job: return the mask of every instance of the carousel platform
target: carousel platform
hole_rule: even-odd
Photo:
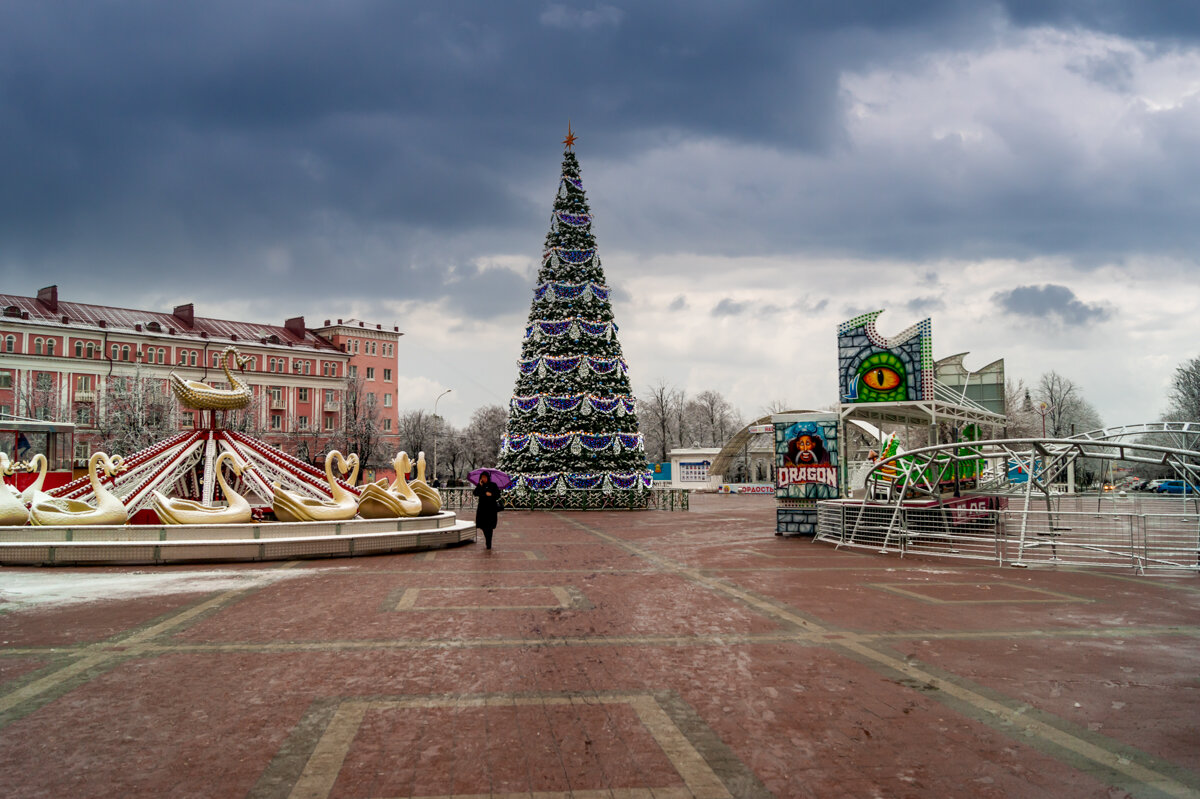
[[[0,566],[56,566],[102,564],[157,565],[192,562],[259,561],[358,556],[437,549],[475,541],[477,532],[473,522],[458,519],[451,511],[430,516],[383,519],[355,519],[338,522],[312,522],[209,525],[134,525],[59,527],[0,527]]]

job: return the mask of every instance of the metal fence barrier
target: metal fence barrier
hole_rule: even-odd
[[[1193,511],[1194,504],[1167,499],[1120,503],[1096,502],[1096,498],[1068,497],[1052,508],[1026,510],[1006,505],[1002,496],[999,509],[991,510],[944,507],[924,508],[836,501],[818,503],[818,540],[841,546],[875,549],[881,552],[992,561],[1000,565],[1027,566],[1050,565],[1131,568],[1138,572],[1200,572],[1200,513]]]

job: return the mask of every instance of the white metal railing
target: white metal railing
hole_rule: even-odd
[[[1106,504],[1102,501],[1092,507],[1099,497],[1080,497],[1057,508],[1032,510],[1006,506],[1005,497],[993,497],[994,509],[966,509],[949,506],[919,507],[878,503],[862,504],[840,501],[818,502],[818,540],[834,544],[904,554],[992,561],[1000,565],[1028,566],[1047,565],[1130,568],[1140,573],[1180,571],[1200,572],[1200,512],[1195,501],[1184,503],[1167,499],[1145,499],[1135,503]]]

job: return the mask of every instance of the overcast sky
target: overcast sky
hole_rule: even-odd
[[[716,388],[750,418],[773,400],[810,408],[836,402],[836,324],[880,307],[885,335],[932,315],[936,358],[969,350],[968,369],[1004,357],[1008,376],[1032,382],[1051,368],[1077,381],[1109,425],[1156,420],[1174,367],[1200,350],[1200,3],[1184,0],[777,2],[244,2],[0,2],[0,291],[29,295],[54,282],[65,300],[164,310],[191,300],[201,315],[272,322],[303,314],[311,327],[338,316],[400,326],[400,407],[426,409],[448,387],[438,410],[460,426],[479,405],[508,402],[570,119],[635,391],[662,380],[692,393]]]

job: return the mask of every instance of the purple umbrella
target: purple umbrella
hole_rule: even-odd
[[[482,474],[487,474],[490,482],[494,484],[502,490],[506,488],[513,482],[513,478],[509,475],[496,469],[486,467],[471,471],[468,475],[468,480],[473,484],[478,485]]]

